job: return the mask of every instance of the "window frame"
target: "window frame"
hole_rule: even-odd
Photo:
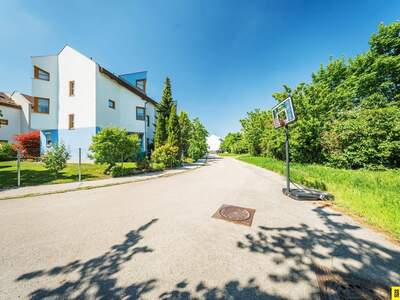
[[[136,120],[143,121],[147,120],[146,119],[146,117],[145,108],[140,106],[136,106]],[[138,118],[139,114],[138,113],[139,110],[143,110],[143,118]]]
[[[46,147],[51,147],[52,143],[52,136],[51,132],[44,132],[44,134],[46,141]]]
[[[42,80],[46,81],[50,81],[50,73],[40,68],[35,65],[34,68],[34,79]],[[45,78],[40,78],[39,73],[42,72],[49,77],[47,79]]]
[[[108,99],[108,108],[113,109],[115,110],[116,108],[116,101],[112,100],[113,99]],[[111,107],[110,105],[111,103]]]
[[[69,96],[71,97],[75,96],[75,82],[76,81],[72,80],[70,81],[69,82]]]
[[[75,128],[75,115],[73,114],[68,114],[68,129],[70,130],[74,130]]]
[[[34,101],[33,110],[34,113],[49,114],[50,112],[50,99],[45,97],[34,97]],[[48,104],[48,112],[40,112],[39,109],[39,102],[40,98],[42,100],[47,100]]]

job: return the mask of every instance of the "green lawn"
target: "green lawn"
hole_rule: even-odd
[[[66,168],[61,172],[56,179],[50,172],[45,169],[42,163],[30,161],[23,161],[21,164],[21,186],[28,186],[44,184],[49,184],[73,182],[78,180],[78,164],[68,164]],[[0,162],[0,188],[6,188],[15,187],[17,183],[16,161],[7,161],[5,162]],[[92,180],[104,178],[109,178],[111,177],[102,173],[106,167],[104,165],[86,164],[82,164],[81,171],[82,169],[82,180]],[[124,163],[124,167],[130,169],[135,168],[135,163]]]
[[[349,212],[361,217],[368,223],[391,233],[400,240],[400,170],[371,171],[369,170],[351,170],[337,169],[320,165],[312,164],[299,164],[293,163],[291,166],[291,177],[294,182],[315,188],[327,191],[335,195],[335,199],[334,204],[344,209]],[[242,161],[262,167],[284,175],[284,162],[269,158],[261,157],[255,157],[247,155],[240,155],[235,157]]]

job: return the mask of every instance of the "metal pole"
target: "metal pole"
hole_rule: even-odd
[[[20,176],[20,160],[21,156],[20,154],[20,150],[18,147],[17,152],[17,186],[20,187],[21,180],[19,179],[21,179]]]
[[[79,146],[79,153],[78,151],[79,155],[79,158],[78,163],[79,161],[78,168],[78,179],[80,183],[81,181],[81,149]]]
[[[289,148],[289,132],[288,125],[286,125],[285,128],[285,139],[286,157],[286,173],[287,181],[286,190],[288,194],[290,191],[290,167]]]

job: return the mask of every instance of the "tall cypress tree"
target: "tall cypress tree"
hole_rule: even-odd
[[[183,156],[188,157],[189,140],[191,136],[192,126],[192,124],[188,116],[188,113],[182,110],[179,116],[179,121],[181,133],[181,151],[183,155]]]
[[[172,96],[170,79],[168,77],[165,79],[162,98],[158,108],[156,125],[154,141],[155,147],[156,148],[166,143],[168,136],[168,125],[169,117],[171,113],[171,109],[173,105],[173,100]]]
[[[181,150],[181,134],[179,120],[176,111],[176,107],[175,103],[172,107],[169,119],[168,126],[168,143],[179,148],[179,154],[181,153],[180,148]]]

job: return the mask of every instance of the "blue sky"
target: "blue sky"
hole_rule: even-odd
[[[148,93],[158,101],[161,96],[163,80],[167,75],[172,79],[173,94],[181,109],[188,111],[192,117],[199,117],[211,133],[221,136],[240,128],[239,119],[245,116],[246,112],[258,108],[267,109],[275,104],[270,94],[281,89],[283,84],[295,85],[300,82],[309,80],[311,72],[317,70],[320,64],[328,62],[329,57],[352,56],[367,50],[369,37],[380,22],[389,23],[400,19],[400,1],[381,0],[327,1],[218,0],[84,1],[34,1],[0,0],[2,15],[0,58],[0,92],[17,90],[30,93],[32,73],[29,56],[57,53],[66,43],[78,49],[117,74],[148,70]]]

